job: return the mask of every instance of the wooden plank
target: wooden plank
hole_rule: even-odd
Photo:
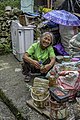
[[[28,105],[32,108],[39,112],[40,114],[44,114],[45,116],[50,117],[49,114],[49,112],[46,108],[42,109],[41,109],[37,107],[33,104],[33,100],[31,99],[27,101],[26,100],[27,105]]]
[[[38,108],[33,104],[33,100],[31,99],[25,102],[30,106],[30,107],[35,109],[36,110],[41,114],[42,114],[42,110],[41,110]]]
[[[50,115],[49,110],[45,108],[43,109],[38,108],[33,104],[33,100],[31,99],[27,101],[26,100],[27,105],[28,105],[32,108],[34,109],[41,114],[44,115],[50,119]],[[69,118],[64,118],[64,120],[72,120],[73,116],[66,116]]]

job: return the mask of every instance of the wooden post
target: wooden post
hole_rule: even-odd
[[[51,0],[47,0],[47,5],[49,9],[49,1]]]
[[[47,0],[47,4],[48,8],[51,8],[52,10],[52,0]]]
[[[52,8],[52,0],[51,1],[51,10]]]

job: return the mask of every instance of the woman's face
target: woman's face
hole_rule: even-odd
[[[44,48],[48,47],[51,43],[52,42],[51,37],[49,34],[46,34],[46,35],[42,37],[40,42],[42,47]]]

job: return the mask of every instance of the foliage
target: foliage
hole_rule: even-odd
[[[0,44],[0,55],[3,54],[7,54],[11,52],[12,50],[11,51],[11,47],[10,43],[5,44],[7,43],[2,43],[4,44]]]
[[[0,15],[1,17],[4,13],[4,11],[2,10],[0,10]]]
[[[7,6],[11,6],[13,9],[15,7],[20,8],[20,0],[3,0],[1,1],[0,2],[0,10],[5,10],[6,5]]]
[[[4,15],[4,11],[6,6],[11,6],[11,8],[16,8],[20,9],[20,0],[0,0],[0,16],[3,16]],[[11,52],[12,51],[11,47],[11,43],[9,41],[8,43],[8,39],[7,42],[1,43],[0,44],[0,55],[3,54],[7,54]],[[0,39],[0,41],[1,41],[1,40]]]

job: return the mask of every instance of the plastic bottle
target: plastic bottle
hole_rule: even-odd
[[[39,61],[39,63],[42,69],[44,67],[42,61]]]

